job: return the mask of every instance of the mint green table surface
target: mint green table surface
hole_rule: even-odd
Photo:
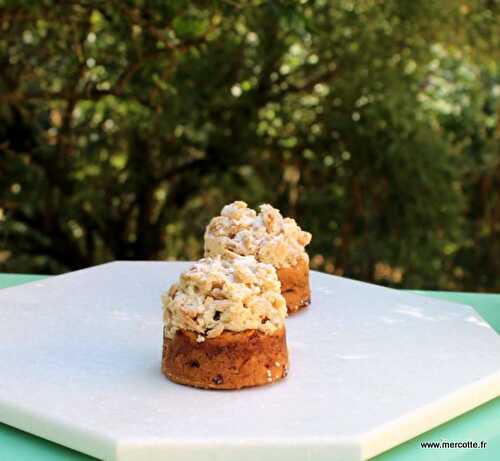
[[[500,460],[500,398],[498,398],[417,437],[372,459],[372,461],[406,461],[457,460],[491,461]],[[89,461],[93,458],[2,424],[0,424],[0,461]],[[500,295],[441,292],[416,292],[425,295],[463,303],[473,306],[496,331],[500,333]],[[488,445],[483,449],[452,448],[441,449],[421,448],[421,442],[439,442],[441,441],[457,442],[474,441],[479,442],[484,441]],[[0,274],[0,289],[45,278],[45,276]]]

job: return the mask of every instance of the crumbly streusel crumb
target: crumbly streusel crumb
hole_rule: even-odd
[[[311,234],[301,230],[293,218],[283,218],[278,210],[267,204],[261,205],[258,214],[244,202],[237,201],[223,207],[220,216],[213,218],[207,227],[205,234],[205,256],[211,256],[220,255],[232,257],[236,255],[254,255],[258,261],[268,263],[278,268],[294,266],[300,258],[308,259],[305,247],[311,241]]]
[[[269,264],[258,262],[253,256],[239,257],[229,260],[218,257],[201,259],[181,275],[179,282],[174,284],[162,298],[164,312],[165,332],[167,337],[172,338],[177,330],[189,330],[198,333],[198,341],[219,336],[225,330],[237,332],[252,329],[259,330],[270,335],[283,326],[286,313],[286,302],[280,292],[280,284],[274,267]]]

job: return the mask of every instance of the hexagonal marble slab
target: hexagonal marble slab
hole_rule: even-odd
[[[149,262],[116,262],[0,291],[0,421],[102,459],[123,461],[276,460],[363,460],[373,456],[500,395],[500,338],[471,307],[419,296],[315,272],[311,273],[313,300],[311,308],[286,320],[292,364],[288,378],[278,384],[239,391],[203,391],[173,384],[161,375],[162,323],[160,296],[189,263]]]

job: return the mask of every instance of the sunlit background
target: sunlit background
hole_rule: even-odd
[[[0,1],[0,272],[60,273],[115,259],[195,259],[201,256],[203,228],[226,202],[241,198],[253,206],[268,201],[314,234],[309,251],[315,269],[388,285],[413,288],[500,291],[500,5],[498,1],[375,1],[130,1]]]

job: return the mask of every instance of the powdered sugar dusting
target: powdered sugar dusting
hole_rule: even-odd
[[[248,207],[246,203],[241,201],[237,201],[223,207],[221,215],[212,219],[205,232],[205,256],[221,255],[228,257],[254,255],[258,261],[268,263],[278,268],[294,266],[300,258],[308,261],[308,256],[304,248],[311,240],[311,234],[301,230],[294,219],[282,217],[281,213],[270,205],[266,204],[260,206],[259,213]]]
[[[224,330],[239,331],[253,329],[272,334],[283,326],[286,313],[286,303],[280,292],[281,287],[274,267],[268,264],[258,262],[253,256],[239,257],[229,260],[218,257],[201,259],[181,275],[179,282],[172,285],[169,291],[162,297],[164,311],[165,335],[172,339],[178,329],[198,332],[198,341],[219,336]]]

